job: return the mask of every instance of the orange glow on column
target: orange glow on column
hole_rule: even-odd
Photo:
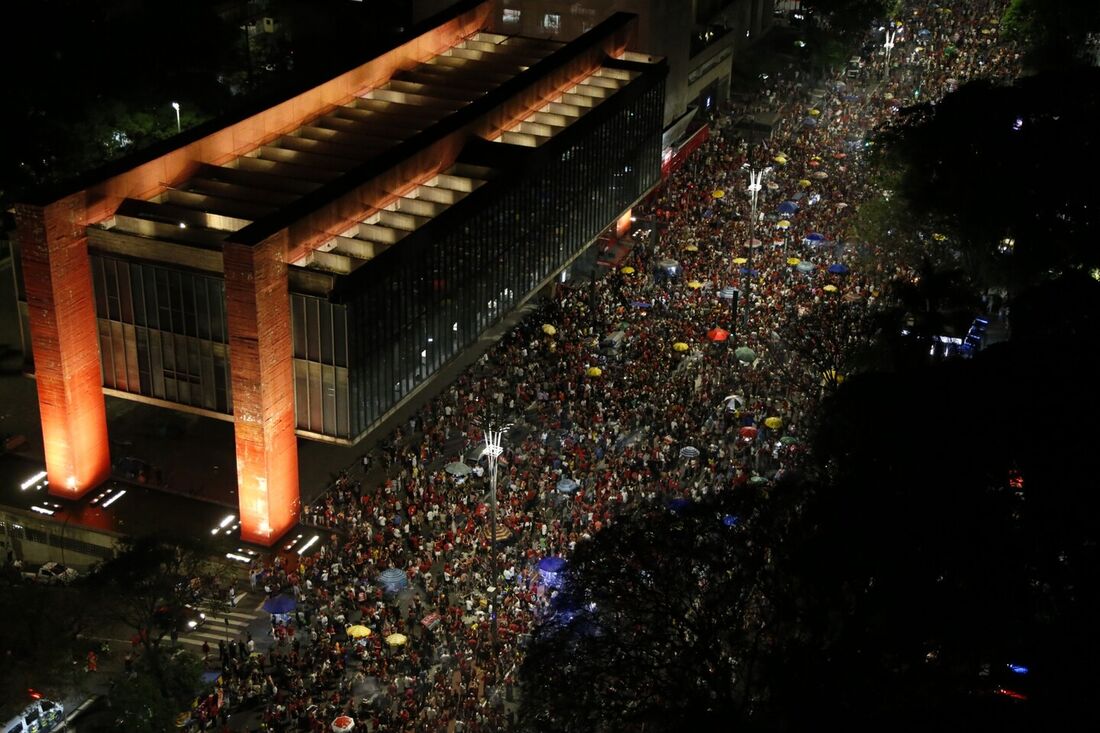
[[[621,237],[629,232],[632,218],[632,209],[628,209],[620,216],[616,223],[616,236]]]
[[[286,263],[288,235],[285,230],[258,245],[224,244],[224,255],[235,432],[238,490],[242,540],[270,547],[298,521],[299,504],[297,443],[295,423],[291,325]]]
[[[110,457],[99,354],[98,331],[84,223],[84,208],[77,196],[45,206],[18,205],[16,214],[34,360],[49,493],[75,499],[110,477]]]

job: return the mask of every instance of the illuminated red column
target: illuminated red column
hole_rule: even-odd
[[[298,522],[299,505],[297,445],[295,420],[290,307],[287,278],[287,232],[282,232],[254,246],[231,243],[223,245],[236,449],[237,477],[242,539],[269,547]]]
[[[85,210],[79,197],[72,197],[44,206],[16,205],[17,236],[20,245],[49,490],[53,494],[75,499],[110,476],[110,457],[99,353],[98,332],[86,235],[84,229]]]

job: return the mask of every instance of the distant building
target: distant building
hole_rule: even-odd
[[[234,421],[242,537],[269,546],[298,521],[298,436],[354,444],[491,325],[553,278],[659,181],[666,64],[658,57],[635,53],[638,18],[624,13],[606,14],[571,43],[492,32],[492,3],[467,0],[407,32],[389,50],[342,74],[267,108],[202,126],[90,175],[88,181],[17,204],[17,285],[25,346],[37,383],[50,493],[76,498],[104,480],[111,470],[103,393]]]

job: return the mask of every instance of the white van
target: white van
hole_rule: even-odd
[[[38,699],[31,703],[20,713],[11,719],[0,729],[0,733],[46,733],[53,730],[62,723],[64,710],[63,704],[45,699]]]

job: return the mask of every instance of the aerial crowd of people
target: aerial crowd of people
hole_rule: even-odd
[[[849,224],[860,203],[878,194],[862,172],[862,153],[868,133],[914,99],[936,99],[970,77],[1015,77],[1020,54],[999,38],[997,24],[1004,2],[911,3],[899,22],[888,74],[879,35],[862,59],[862,70],[812,81],[789,70],[764,79],[763,95],[782,115],[769,136],[749,141],[734,135],[733,122],[744,110],[731,106],[718,110],[707,142],[635,212],[636,246],[593,288],[563,286],[379,449],[377,468],[341,478],[315,505],[304,508],[303,522],[322,528],[327,540],[312,556],[281,555],[253,577],[273,595],[285,592],[296,600],[295,610],[274,617],[269,651],[253,651],[251,640],[221,650],[221,724],[234,731],[249,715],[267,731],[328,731],[340,714],[354,718],[357,731],[506,731],[522,692],[516,680],[526,636],[548,610],[554,582],[538,569],[545,557],[568,557],[573,547],[646,502],[691,499],[768,481],[800,460],[805,433],[823,389],[843,375],[829,374],[798,344],[808,314],[821,309],[854,323],[878,303],[889,280],[909,275],[866,242],[846,241]],[[478,458],[485,421],[511,422],[498,463],[497,537],[491,538],[486,456]],[[750,221],[749,171],[762,172],[756,221]]]

